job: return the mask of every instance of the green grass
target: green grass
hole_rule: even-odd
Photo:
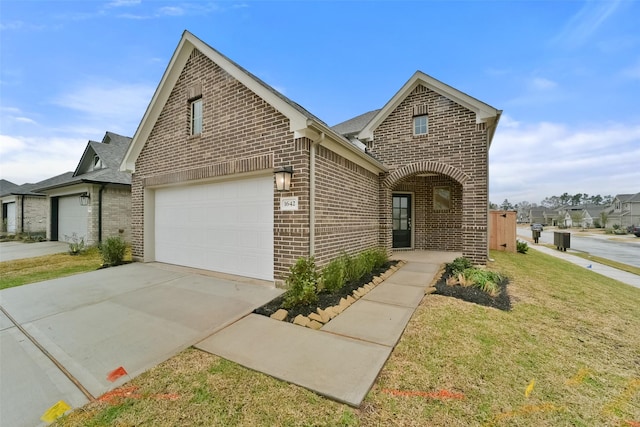
[[[73,256],[66,253],[52,255],[48,255],[32,258],[1,262],[0,265],[0,289],[4,289],[57,278],[90,271],[98,269],[102,263],[102,259],[97,248],[91,248],[82,254]]]
[[[79,255],[71,255],[67,253],[54,254],[31,258],[0,262],[0,290],[23,285],[77,274],[96,270],[102,266],[103,260],[97,247],[91,247]],[[131,262],[131,250],[128,246],[125,253],[125,261]]]
[[[186,425],[264,426],[520,426],[633,426],[640,421],[640,290],[604,277],[556,258],[534,251],[526,255],[495,252],[490,255],[496,260],[488,268],[512,278],[508,288],[514,305],[512,311],[505,312],[438,295],[427,295],[418,308],[372,389],[359,409],[334,402],[303,389],[195,349],[188,349],[136,378],[125,386],[138,388],[137,396],[106,402],[94,402],[57,421],[58,426],[93,426],[127,425],[163,426]]]

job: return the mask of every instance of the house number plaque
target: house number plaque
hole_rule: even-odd
[[[280,210],[285,211],[291,211],[298,210],[298,198],[297,196],[295,197],[282,197],[281,200],[280,206]]]

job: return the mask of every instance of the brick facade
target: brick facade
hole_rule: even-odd
[[[353,154],[354,147],[342,147],[346,142],[327,128],[306,112],[300,125],[299,107],[287,100],[284,107],[279,103],[284,97],[261,91],[260,82],[250,81],[224,59],[188,34],[184,37],[198,47],[180,57],[180,67],[170,68],[171,87],[161,87],[163,103],[141,127],[144,136],[133,140],[141,146],[133,158],[135,171],[132,177],[131,233],[134,258],[153,260],[153,247],[154,213],[144,211],[155,209],[155,190],[165,186],[215,182],[221,179],[239,179],[245,176],[272,174],[274,168],[292,165],[294,172],[290,191],[280,193],[273,187],[273,271],[276,284],[281,284],[290,267],[298,258],[313,253],[320,267],[343,252],[356,253],[368,248],[382,247],[392,251],[392,197],[395,192],[405,192],[413,195],[413,249],[462,251],[476,263],[485,263],[487,254],[488,136],[484,123],[476,124],[476,113],[422,85],[415,87],[372,131],[371,153],[378,163],[361,153]],[[190,103],[195,99],[202,100],[202,133],[193,137],[190,127]],[[450,191],[450,207],[445,210],[434,210],[434,188],[445,187]],[[417,111],[428,115],[428,134],[413,136],[413,117]],[[298,197],[298,210],[280,211],[281,197]],[[325,144],[325,132],[330,133],[331,143]],[[309,228],[314,216],[314,229]]]
[[[15,196],[15,233],[41,233],[46,232],[47,224],[47,217],[48,207],[46,198],[42,196],[20,195]]]
[[[461,251],[476,263],[485,264],[487,256],[488,192],[488,148],[487,133],[483,126],[477,126],[475,113],[422,85],[418,85],[388,116],[375,130],[372,153],[391,169],[382,180],[382,192],[386,202],[380,209],[381,244],[391,249],[391,194],[395,191],[413,192],[415,196],[414,249],[452,250]],[[452,188],[452,205],[449,212],[433,212],[433,187],[443,185]],[[413,118],[417,110],[428,114],[428,131],[427,135],[413,136]]]

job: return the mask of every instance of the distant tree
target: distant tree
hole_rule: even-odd
[[[509,199],[505,199],[501,205],[501,209],[506,211],[507,210],[514,210],[514,206],[507,200]]]
[[[602,211],[599,216],[600,220],[600,225],[602,228],[606,228],[608,217],[607,213],[604,211]]]
[[[582,199],[583,195],[580,193],[578,193],[572,196],[571,197],[571,205],[573,206],[577,206],[581,204]]]
[[[601,205],[603,202],[603,197],[598,194],[599,195],[591,196],[590,200],[590,204],[591,203],[595,205]]]
[[[492,202],[489,202],[489,209],[492,210],[498,210],[498,205]]]
[[[612,204],[613,200],[613,196],[609,195],[607,195],[603,197],[603,201],[602,201],[604,205],[608,205]]]
[[[565,206],[563,205],[568,205],[572,199],[572,196],[565,192],[559,197],[560,203],[560,205]]]

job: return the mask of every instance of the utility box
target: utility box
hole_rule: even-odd
[[[562,251],[566,251],[566,249],[570,248],[570,240],[571,234],[568,232],[554,232],[554,244],[558,250]]]
[[[515,253],[517,249],[516,244],[516,211],[490,211],[489,224],[489,248],[492,250],[506,251]]]

